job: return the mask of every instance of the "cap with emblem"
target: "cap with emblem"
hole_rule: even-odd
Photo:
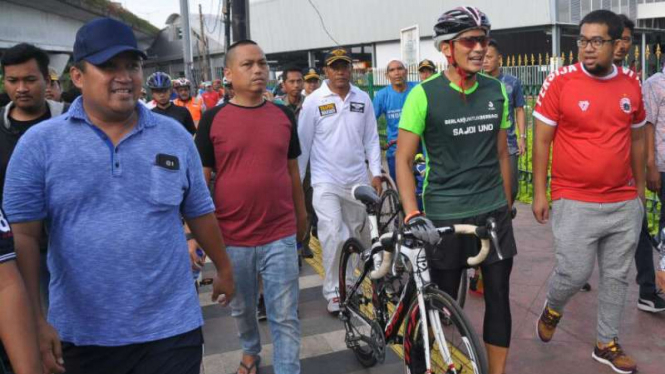
[[[320,79],[320,75],[316,68],[312,67],[311,67],[303,70],[303,74],[305,82],[306,81],[312,79]]]
[[[48,68],[49,73],[49,77],[50,81],[59,81],[59,77],[55,69],[51,67]]]
[[[77,62],[84,60],[94,65],[100,65],[106,62],[122,52],[132,51],[145,59],[147,56],[138,48],[136,39],[131,28],[122,22],[109,18],[99,18],[91,21],[82,26],[77,32],[73,51],[74,61]]]
[[[325,66],[330,66],[334,61],[342,60],[352,64],[352,60],[349,49],[339,47],[341,48],[336,48],[330,51],[325,57]]]
[[[421,61],[418,66],[418,71],[420,71],[425,68],[433,70],[435,73],[436,71],[436,67],[434,63],[431,60],[425,59]]]

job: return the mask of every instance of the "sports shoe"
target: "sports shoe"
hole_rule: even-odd
[[[258,304],[257,307],[257,320],[262,321],[267,319],[267,315],[264,297],[262,293],[259,298]]]
[[[587,292],[591,291],[591,285],[589,283],[585,283],[583,287],[581,289],[582,292]]]
[[[640,297],[638,300],[637,308],[642,311],[654,313],[665,311],[665,300],[660,296],[662,292],[658,291],[647,297]]]
[[[339,299],[340,298],[336,297],[329,300],[328,301],[327,309],[329,313],[334,314],[340,313],[339,312],[340,309],[339,304]]]
[[[601,348],[596,345],[592,354],[592,358],[599,362],[610,366],[615,372],[623,374],[629,374],[637,372],[637,366],[633,359],[625,353],[615,338],[615,339],[603,348]]]
[[[538,336],[543,342],[547,342],[551,341],[555,331],[556,327],[559,322],[561,318],[561,314],[555,311],[548,307],[546,302],[543,311],[537,323],[537,332]]]

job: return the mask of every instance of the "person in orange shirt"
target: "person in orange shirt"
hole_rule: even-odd
[[[196,97],[192,97],[191,92],[191,82],[185,78],[181,78],[173,81],[173,85],[177,92],[178,96],[173,102],[175,105],[185,107],[189,110],[194,122],[197,127],[200,120],[203,109],[203,104],[201,99]]]

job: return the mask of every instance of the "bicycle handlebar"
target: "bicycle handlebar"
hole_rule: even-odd
[[[466,263],[470,266],[476,266],[483,262],[489,254],[490,246],[490,241],[494,242],[498,257],[503,260],[503,256],[500,249],[496,229],[496,222],[492,219],[488,219],[486,226],[479,226],[464,224],[436,228],[440,236],[457,234],[476,235],[481,241],[481,248],[479,252],[476,256],[468,258]],[[381,235],[379,243],[384,247],[382,262],[380,267],[370,272],[370,279],[379,279],[386,275],[394,264],[392,251],[386,249],[394,246],[396,237],[395,231]],[[404,237],[413,237],[411,231],[407,230],[400,233]]]

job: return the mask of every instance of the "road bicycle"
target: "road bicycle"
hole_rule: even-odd
[[[483,374],[487,372],[487,360],[484,348],[463,311],[452,297],[437,288],[431,281],[423,242],[416,239],[409,230],[402,228],[379,236],[377,221],[377,210],[381,200],[370,186],[354,186],[352,193],[355,198],[366,206],[370,221],[371,247],[367,248],[358,238],[350,238],[344,243],[340,257],[339,280],[340,317],[346,329],[345,342],[363,366],[369,367],[384,361],[386,344],[402,344],[404,361],[408,373],[468,373]],[[461,225],[441,227],[437,229],[441,235],[475,235],[482,240],[479,254],[466,260],[471,267],[481,263],[489,253],[490,239],[499,251],[495,221],[490,219],[485,226]]]

